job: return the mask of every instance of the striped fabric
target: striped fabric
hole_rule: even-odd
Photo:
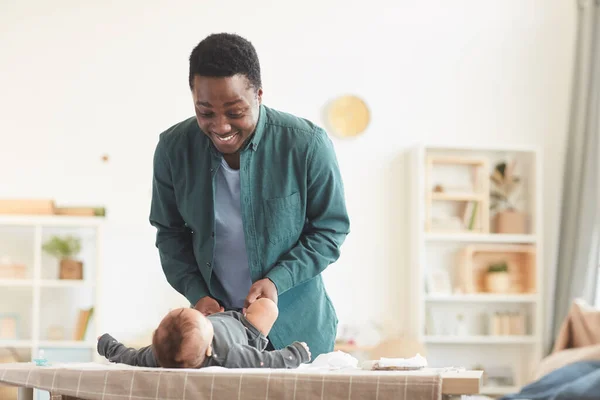
[[[405,400],[438,400],[442,398],[442,377],[436,373],[424,371],[401,372],[365,371],[360,370],[340,371],[239,369],[208,368],[199,370],[167,369],[149,369],[117,364],[62,364],[46,367],[38,367],[30,363],[0,364],[0,382],[21,387],[35,388],[50,391],[52,400],[190,400],[198,399],[281,400],[325,399],[330,400],[386,400],[390,399]]]

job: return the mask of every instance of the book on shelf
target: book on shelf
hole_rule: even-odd
[[[463,214],[463,222],[466,228],[470,231],[474,230],[476,222],[477,210],[479,205],[477,201],[468,201],[465,206]]]
[[[79,310],[77,322],[74,333],[73,340],[80,341],[84,340],[94,308],[92,307],[88,309],[83,309]]]

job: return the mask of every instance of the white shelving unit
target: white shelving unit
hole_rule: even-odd
[[[18,339],[10,340],[0,339],[0,356],[5,357],[10,350],[11,354],[17,354],[21,361],[30,361],[37,357],[40,350],[44,350],[46,358],[51,362],[85,362],[97,360],[96,340],[99,330],[98,311],[99,277],[102,264],[102,234],[104,217],[36,216],[10,216],[0,215],[0,257],[8,257],[14,262],[26,265],[26,279],[0,279],[0,315],[9,313],[18,317]],[[83,262],[83,280],[59,280],[59,261],[42,252],[42,244],[54,235],[75,235],[81,239],[81,251],[77,257]],[[79,310],[94,307],[84,340],[71,340],[75,331]],[[61,327],[63,332],[63,340],[50,340],[48,333],[50,327]],[[47,393],[36,391],[36,399],[48,398]]]
[[[409,151],[407,177],[410,183],[409,219],[410,279],[411,297],[414,301],[410,317],[412,332],[426,346],[428,363],[436,367],[460,366],[471,369],[480,367],[494,375],[498,371],[509,371],[513,379],[512,383],[498,385],[491,381],[483,386],[482,394],[493,396],[517,392],[528,380],[542,357],[543,280],[542,241],[543,230],[541,153],[538,148],[435,145],[418,145]],[[467,215],[462,207],[467,201],[488,204],[490,187],[482,184],[480,174],[473,184],[474,174],[464,171],[470,165],[485,165],[489,170],[487,180],[498,161],[516,159],[523,186],[521,205],[529,217],[528,231],[515,233],[494,233],[493,214],[488,208],[483,214],[485,220],[473,225],[474,217],[470,219],[471,230],[467,219],[462,229],[437,227],[432,224],[432,216],[443,212]],[[511,245],[531,245],[535,254],[534,262],[528,267],[535,268],[535,288],[524,293],[467,293],[461,290],[461,258],[457,255],[468,246],[511,249]],[[489,319],[495,312],[519,312],[526,316],[526,334],[504,335],[491,334]],[[448,278],[447,290],[431,291],[432,271]],[[432,171],[432,160],[462,160],[449,168]],[[456,330],[459,314],[468,332]],[[463,189],[468,179],[473,185],[471,191]],[[446,186],[450,190],[440,190],[439,185]]]

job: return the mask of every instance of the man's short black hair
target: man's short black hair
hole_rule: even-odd
[[[255,48],[249,41],[238,35],[227,33],[220,33],[210,35],[200,42],[193,50],[189,59],[189,84],[191,89],[193,85],[193,80],[196,75],[211,77],[230,77],[239,74],[246,76],[252,86],[257,90],[262,87],[260,67],[259,60]]]

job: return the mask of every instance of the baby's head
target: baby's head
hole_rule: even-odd
[[[200,312],[192,308],[180,308],[171,311],[165,316],[153,334],[152,344],[159,366],[166,368],[198,368],[208,354],[209,357],[212,350],[211,345],[213,337],[213,327],[210,321]]]

